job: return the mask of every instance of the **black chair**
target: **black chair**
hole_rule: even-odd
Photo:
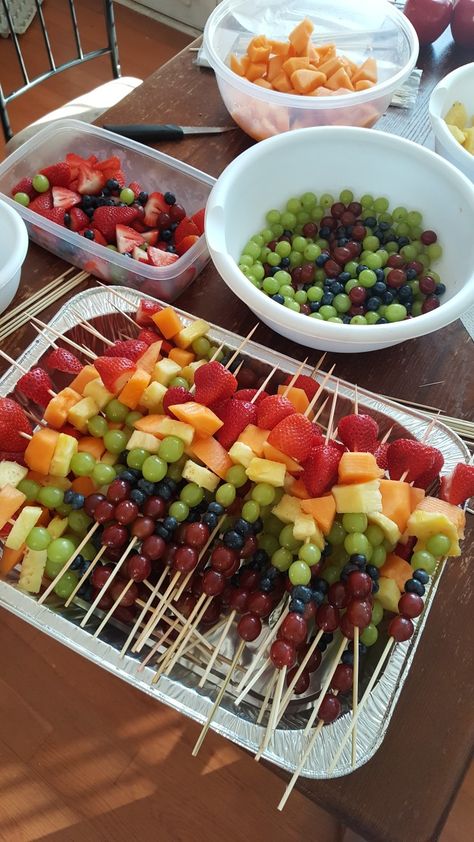
[[[68,6],[75,48],[75,53],[70,59],[59,64],[55,62],[42,6],[39,0],[34,0],[36,11],[49,66],[48,70],[34,77],[29,76],[22,49],[21,36],[16,35],[12,0],[0,0],[0,10],[3,10],[18,63],[23,83],[13,91],[5,94],[0,79],[0,117],[5,138],[8,143],[7,151],[12,151],[36,131],[54,120],[70,116],[90,122],[97,118],[104,111],[120,100],[143,81],[132,77],[121,77],[121,73],[116,34],[113,4],[112,0],[102,0],[107,40],[107,45],[100,49],[84,51],[82,46],[74,0],[64,0],[64,5]],[[89,92],[83,97],[79,97],[56,111],[52,112],[14,136],[12,131],[8,113],[9,104],[29,90],[63,71],[105,55],[109,54],[114,80],[120,80],[122,84],[118,86],[111,82],[96,89],[102,91],[102,104],[100,108],[89,107],[87,98],[95,92]],[[103,91],[109,85],[110,93],[106,98]],[[71,112],[68,107],[75,104],[79,107]],[[81,110],[82,105],[86,106]]]

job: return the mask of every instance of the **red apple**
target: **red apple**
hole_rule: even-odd
[[[453,9],[453,5],[452,0],[407,0],[404,10],[405,14],[411,22],[415,29],[419,38],[420,46],[431,44],[440,37],[450,23]],[[472,0],[469,1],[472,6]]]
[[[474,49],[474,0],[458,0],[455,2],[451,25],[452,35],[457,45],[468,48]]]

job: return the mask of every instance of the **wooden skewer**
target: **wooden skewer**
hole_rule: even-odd
[[[243,359],[233,373],[234,377],[237,378],[239,373],[242,368],[244,364],[244,360]]]
[[[323,412],[326,406],[330,399],[329,395],[324,401],[314,416],[313,421],[313,423],[315,423]]]
[[[212,646],[206,636],[202,634],[198,629],[194,628],[193,633],[196,639],[188,646],[187,646],[182,653],[183,658],[196,647],[199,647],[205,654],[207,658],[212,651]],[[173,611],[179,624],[184,625],[186,622],[186,617],[183,616],[180,611],[173,607]],[[162,619],[170,625],[174,625],[172,618],[169,618],[165,615]],[[227,618],[219,621],[213,629],[224,624]],[[156,652],[157,647],[156,643],[152,649]],[[143,663],[148,662],[148,655],[147,657]],[[226,663],[231,663],[226,658]]]
[[[76,549],[75,549],[66,563],[62,568],[57,575],[39,598],[38,600],[38,604],[42,604],[53,590],[57,583],[72,564],[77,555],[78,555],[97,529],[99,525],[98,523],[94,523],[90,530],[86,534]]]
[[[78,326],[81,327],[93,336],[101,340],[106,346],[111,347],[114,345],[114,342],[110,340],[102,334],[93,326],[88,322],[82,319],[81,315],[75,309],[71,308],[76,317],[80,320]]]
[[[10,311],[0,318],[0,327],[9,322],[25,309],[29,309],[34,301],[43,297],[52,289],[60,284],[67,275],[74,271],[75,267],[70,267],[55,279],[22,302]]]
[[[275,690],[275,693],[266,730],[261,744],[258,751],[255,756],[255,759],[258,763],[262,756],[267,749],[273,737],[276,727],[276,716],[280,706],[283,689],[287,671],[287,667],[285,665],[278,673]]]
[[[27,417],[35,424],[39,426],[46,426],[46,422],[43,420],[39,418],[30,410],[25,407],[23,407],[23,409]]]
[[[199,642],[200,641],[206,645],[209,650],[213,651],[213,646],[210,642],[209,638],[224,625],[226,624],[228,618],[224,616],[209,630],[204,634],[195,629],[196,640],[187,645],[182,654],[183,656],[192,651]],[[173,612],[179,614],[174,606],[173,608]]]
[[[307,724],[304,730],[304,737],[308,734],[312,727],[315,720],[318,715],[322,702],[329,688],[343,652],[347,646],[348,642],[347,638],[343,636],[340,645],[332,662],[331,668],[321,689],[319,697],[310,716]]]
[[[140,330],[139,326],[134,319],[133,319],[126,313],[121,310],[112,303],[112,305],[111,305],[116,311],[118,313],[130,323],[138,330]]]
[[[314,379],[319,371],[327,355],[327,352],[324,352],[314,367],[310,375],[311,378]]]
[[[358,416],[359,412],[359,403],[358,392],[358,388],[357,384],[355,384],[354,389],[354,415]]]
[[[105,551],[107,547],[102,546],[93,560],[86,571],[78,582],[72,593],[69,597],[65,603],[65,607],[68,607],[82,586],[93,571],[97,565]]]
[[[205,671],[198,684],[198,687],[202,687],[207,679],[210,673],[220,651],[221,647],[236,616],[236,612],[234,609],[229,615],[214,649]]]
[[[133,652],[140,652],[144,645],[147,639],[156,627],[163,613],[169,605],[168,600],[170,596],[177,584],[182,574],[180,572],[176,572],[170,582],[154,611],[153,615],[145,626],[132,649]]]
[[[353,675],[352,698],[352,718],[356,717],[357,712],[358,700],[359,667],[359,626],[354,626],[353,651],[354,658],[353,665]],[[357,734],[356,723],[352,732],[352,747],[351,758],[352,766],[354,766],[356,761],[357,747]]]
[[[246,344],[251,338],[259,326],[259,322],[257,322],[247,335],[241,342],[238,347],[233,354],[225,367],[229,368],[238,356],[241,351]]]
[[[24,375],[28,373],[28,370],[24,367],[2,350],[0,348],[0,356],[1,356],[14,367],[20,371]],[[51,389],[47,389],[48,393],[54,398],[57,394]]]
[[[386,433],[381,441],[381,444],[386,444],[389,439],[393,431],[393,424]]]
[[[36,317],[32,317],[32,321],[36,323],[45,330],[50,331],[53,335],[67,343],[73,347],[81,353],[93,360],[97,359],[97,356],[72,340],[63,334],[62,334],[50,325],[46,324]]]
[[[175,594],[170,601],[177,602],[188,584],[206,553],[216,537],[219,533],[226,518],[226,514],[223,514],[209,536],[205,544],[200,551],[197,559],[196,567],[185,575]]]
[[[312,410],[317,401],[325,388],[327,383],[331,376],[336,366],[335,363],[331,368],[326,374],[318,390],[313,397],[305,411],[304,414],[307,417]]]
[[[157,682],[161,674],[170,672],[183,653],[189,639],[197,627],[212,601],[215,596],[209,596],[203,593],[199,598],[194,609],[180,633],[166,654],[153,680],[153,684]],[[198,609],[197,613],[193,613],[197,607]]]
[[[309,741],[298,766],[293,775],[285,791],[283,796],[278,805],[278,810],[282,811],[291,793],[305,763],[324,725],[324,721],[321,719],[316,728],[314,733]]]
[[[217,710],[221,702],[229,682],[240,658],[246,642],[242,640],[237,648],[232,662],[225,679],[220,689],[207,720],[197,740],[192,752],[192,757],[196,757],[201,747]]]
[[[242,691],[247,682],[250,678],[264,654],[268,645],[275,637],[279,629],[288,613],[288,606],[282,612],[278,620],[266,636],[259,647],[246,673],[236,689],[236,692],[241,695],[240,702],[244,696]]]
[[[137,672],[142,672],[161,646],[164,645],[174,630],[178,628],[182,623],[178,616],[172,622],[171,620],[168,628],[158,639],[142,662],[139,665]]]
[[[274,374],[278,370],[279,366],[275,366],[270,372],[265,379],[249,403],[255,403],[259,396],[263,392],[270,381]]]
[[[308,357],[306,357],[303,362],[302,361],[294,374],[291,378],[283,393],[283,397],[286,397],[298,378],[302,371],[308,360]]]
[[[165,567],[157,583],[148,598],[126,641],[120,652],[120,658],[124,657],[127,650],[145,616],[145,615],[150,608],[153,601],[159,593],[160,588],[169,571],[169,568]]]
[[[321,628],[316,635],[292,680],[289,685],[283,698],[277,715],[275,725],[277,726],[287,707],[293,693],[295,687],[305,668],[317,646],[324,632]]]
[[[97,638],[100,633],[105,626],[108,622],[121,601],[123,597],[134,583],[134,579],[130,579],[119,596],[115,601],[103,619],[94,633],[92,638]]]
[[[327,445],[332,435],[333,429],[333,423],[335,411],[338,395],[339,382],[337,379],[336,383],[336,387],[333,396],[327,430],[326,432],[325,443]]]
[[[2,341],[28,323],[33,314],[38,314],[55,302],[66,295],[86,279],[88,275],[84,273],[82,277],[73,278],[58,290],[51,292],[47,295],[32,303],[30,298],[25,303],[26,307],[24,311],[9,319],[0,329],[0,341]]]
[[[134,536],[131,540],[121,556],[110,576],[106,581],[89,608],[80,624],[81,628],[85,626],[89,618],[108,589],[114,580],[124,563],[129,553],[135,545],[138,539]]]
[[[87,356],[91,359],[97,359],[97,355],[93,354],[89,349],[84,346],[81,346],[81,353]],[[36,331],[39,336],[44,336],[43,329],[41,329],[35,324],[31,323],[31,327]],[[58,348],[59,346],[51,339],[47,337],[43,337],[48,339],[48,341],[53,348]],[[62,337],[67,344],[68,341],[66,337]]]
[[[278,677],[275,670],[271,676],[268,682],[264,698],[255,724],[260,724],[263,720],[264,715],[268,707],[269,702],[277,681]]]
[[[270,658],[268,657],[252,677],[248,684],[244,688],[235,701],[235,706],[239,706],[241,702],[250,691],[257,682],[261,676],[270,665],[272,663]],[[248,674],[244,675],[244,679],[248,676],[246,675]]]

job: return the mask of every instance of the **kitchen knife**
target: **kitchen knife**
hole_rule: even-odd
[[[187,135],[196,135],[217,134],[235,130],[235,126],[220,127],[210,126],[181,126],[173,124],[128,124],[124,125],[104,125],[103,128],[107,130],[138,141],[151,142],[161,140],[172,140],[181,139]]]

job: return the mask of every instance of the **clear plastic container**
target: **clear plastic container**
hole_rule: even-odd
[[[172,265],[164,267],[152,267],[94,243],[16,203],[11,197],[11,188],[23,177],[34,175],[42,168],[62,160],[69,151],[86,157],[93,154],[102,159],[116,154],[122,162],[122,168],[129,181],[137,180],[148,193],[157,190],[161,192],[172,191],[190,215],[205,206],[215,179],[191,166],[141,144],[94,126],[76,120],[68,120],[42,129],[0,164],[0,194],[22,217],[32,240],[70,263],[107,282],[128,286],[166,301],[174,301],[197,276],[209,259],[204,236]]]
[[[235,122],[254,139],[260,140],[292,129],[324,125],[372,126],[389,106],[394,92],[409,76],[415,65],[418,53],[418,41],[414,28],[403,14],[384,0],[332,0],[326,3],[312,0],[225,0],[218,5],[207,21],[204,37],[206,55],[215,72],[218,86],[225,105]],[[359,92],[349,92],[345,95],[313,97],[281,93],[260,87],[234,73],[229,66],[230,53],[244,54],[250,40],[256,35],[263,34],[272,39],[286,40],[294,26],[307,16],[316,25],[312,38],[314,45],[330,42],[335,44],[339,54],[343,54],[358,64],[371,57],[377,60],[379,81],[373,88]]]

